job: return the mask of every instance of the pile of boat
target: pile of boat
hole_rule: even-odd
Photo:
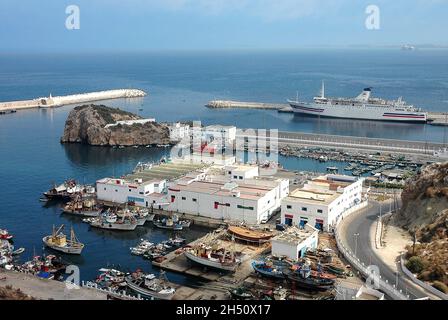
[[[19,255],[25,251],[25,250],[26,249],[22,248],[15,249],[13,243],[12,245],[12,240],[13,236],[5,229],[0,229],[0,265],[1,267],[10,268],[10,264],[14,261],[15,257]]]
[[[32,274],[44,279],[61,280],[66,268],[67,264],[63,262],[60,258],[55,255],[44,255],[40,256],[36,255],[31,260],[24,263],[20,265],[11,265],[10,270]]]
[[[99,213],[99,215],[95,217],[84,218],[83,221],[90,224],[93,228],[94,227],[105,229],[126,231],[130,231],[135,230],[137,226],[142,226],[148,221],[152,221],[154,217],[154,214],[150,214],[148,209],[136,207],[132,209],[127,208],[123,209],[114,208],[116,209],[108,209],[107,211]]]
[[[155,244],[144,239],[141,239],[141,242],[135,247],[130,247],[131,254],[141,256],[152,261],[160,262],[164,260],[166,254],[176,249],[178,249],[184,245],[186,240],[182,238],[176,236],[176,237],[165,240],[157,244]]]
[[[76,196],[80,196],[84,198],[94,197],[96,195],[96,191],[94,186],[86,185],[82,185],[78,183],[74,180],[70,179],[59,185],[55,185],[47,191],[43,193],[45,200],[69,201]]]
[[[77,195],[63,207],[62,211],[63,213],[70,214],[82,217],[98,217],[104,209],[97,204],[94,198],[83,199],[81,196]]]
[[[159,228],[177,231],[180,231],[191,226],[191,220],[183,219],[179,219],[179,217],[175,214],[174,213],[172,217],[163,217],[163,216],[153,220],[154,227],[155,226]]]
[[[127,273],[111,268],[103,268],[99,269],[100,273],[94,282],[102,289],[106,289],[114,293],[123,292],[125,289],[131,296],[140,296],[141,298],[152,299],[170,300],[175,295],[176,290],[168,280],[164,271],[161,271],[159,277],[154,274],[148,274],[139,269],[131,273]]]
[[[307,259],[303,262],[293,262],[286,260],[281,260],[267,259],[263,261],[254,261],[252,264],[253,270],[262,276],[277,279],[285,279],[285,278],[291,282],[292,286],[296,286],[303,289],[313,291],[326,291],[334,288],[335,280],[337,279],[337,275],[323,271],[323,268],[320,267],[316,270],[313,269],[309,260]]]

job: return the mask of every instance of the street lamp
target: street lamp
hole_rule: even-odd
[[[359,233],[355,233],[354,235],[355,239],[355,256],[357,255],[357,251],[358,241]]]

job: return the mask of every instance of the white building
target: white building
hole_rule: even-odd
[[[126,125],[141,124],[145,124],[149,122],[155,122],[155,119],[153,118],[150,118],[146,119],[128,120],[116,121],[116,122],[112,124],[108,124],[103,128],[107,128],[119,125]]]
[[[245,165],[239,164],[237,165],[225,166],[224,168],[226,177],[230,179],[235,181],[249,179],[259,176],[259,167],[256,165]]]
[[[282,179],[268,181],[258,180],[247,180],[243,182],[230,182],[223,177],[219,178],[206,177],[204,181],[189,181],[181,180],[175,185],[168,187],[168,200],[170,204],[167,208],[167,210],[217,219],[233,221],[243,221],[249,224],[258,224],[262,221],[267,220],[272,214],[272,213],[280,208],[281,200],[281,196],[289,193],[289,181]]]
[[[193,133],[193,141],[201,141],[207,143],[212,143],[222,147],[223,146],[233,145],[233,144],[236,139],[236,134],[237,128],[234,126],[211,125],[201,128],[194,128]]]
[[[180,141],[186,139],[187,139],[188,143],[190,143],[190,126],[187,124],[183,124],[179,122],[168,125],[169,126],[170,136],[170,140],[173,141]]]
[[[130,202],[135,203],[135,205],[148,207],[153,204],[158,203],[162,193],[166,186],[166,180],[162,179],[154,179],[144,182],[140,179],[136,179],[133,181],[128,181],[124,179],[110,178],[104,178],[96,182],[97,196],[99,200],[121,204]]]
[[[302,226],[308,223],[319,230],[330,231],[334,225],[338,217],[344,213],[348,209],[361,202],[362,198],[362,188],[363,178],[358,178],[349,176],[335,175],[325,175],[307,182],[304,187],[293,191],[290,195],[282,200],[281,211],[281,220],[283,224],[290,225]]]
[[[271,239],[272,250],[272,255],[277,257],[281,257],[285,256],[293,260],[297,260],[303,257],[308,249],[313,249],[317,248],[318,242],[318,230],[309,225],[305,225],[303,228],[291,227],[288,228],[283,232]]]

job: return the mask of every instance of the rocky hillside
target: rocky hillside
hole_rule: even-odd
[[[407,248],[408,268],[413,272],[417,274],[420,279],[431,283],[440,290],[448,293],[448,162],[432,164],[423,168],[421,173],[411,178],[407,181],[402,194],[402,208],[395,218],[395,222],[399,225],[407,229],[413,234],[415,232],[417,243]]]
[[[102,105],[91,105],[76,106],[70,113],[66,121],[63,135],[61,138],[61,143],[82,143],[99,146],[110,146],[121,145],[125,146],[138,145],[166,144],[170,143],[169,134],[168,126],[152,122],[143,124],[124,125],[120,125],[104,128],[108,124],[112,124],[118,121],[127,120],[133,120],[142,119],[139,116],[119,109],[112,108]]]

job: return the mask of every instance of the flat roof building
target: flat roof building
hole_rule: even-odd
[[[272,250],[272,255],[278,257],[283,257],[285,256],[293,260],[297,260],[303,257],[308,249],[316,249],[318,244],[318,230],[307,224],[303,228],[299,228],[294,226],[288,228],[282,232],[278,235],[271,239]]]
[[[303,226],[308,223],[317,229],[324,231],[330,231],[337,220],[345,211],[360,203],[362,199],[362,188],[363,178],[339,175],[324,175],[306,182],[303,188],[296,189],[287,197],[282,200],[281,211],[281,219],[283,224],[290,225]]]

